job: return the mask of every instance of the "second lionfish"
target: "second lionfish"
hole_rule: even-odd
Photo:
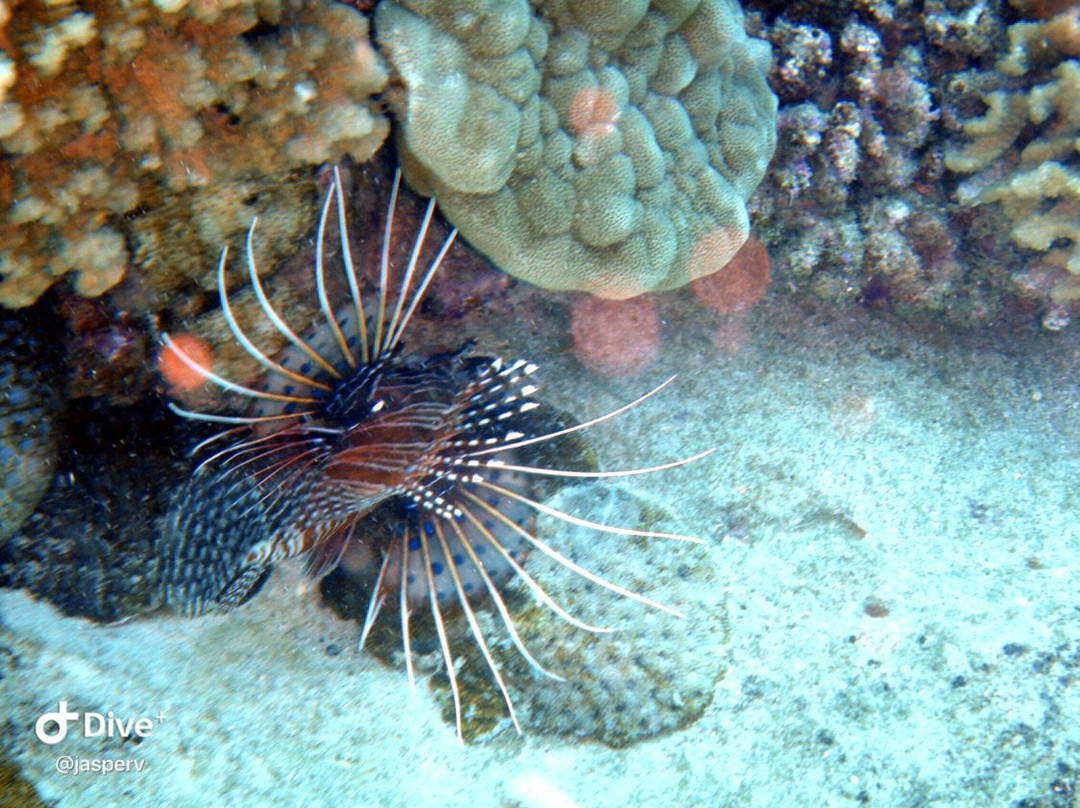
[[[403,339],[431,281],[455,239],[453,230],[423,267],[424,248],[434,213],[434,199],[428,205],[403,268],[395,272],[392,247],[400,176],[395,177],[386,216],[376,292],[366,301],[349,238],[341,177],[336,169],[317,224],[313,279],[323,321],[301,337],[271,304],[257,271],[253,248],[255,221],[247,233],[246,261],[251,286],[265,316],[290,344],[283,354],[272,358],[251,340],[234,315],[226,280],[227,251],[223,251],[217,273],[222,313],[237,342],[266,369],[263,378],[247,387],[201,365],[166,335],[166,350],[239,403],[231,412],[196,412],[171,405],[180,416],[225,427],[195,448],[203,457],[174,516],[175,544],[166,560],[167,600],[187,613],[232,607],[247,599],[276,562],[302,555],[307,573],[317,580],[335,567],[352,545],[361,544],[380,560],[361,635],[361,649],[379,615],[396,611],[411,685],[414,679],[411,618],[420,609],[429,612],[453,696],[458,736],[462,737],[461,696],[447,624],[451,613],[462,615],[517,728],[521,731],[506,682],[477,617],[478,604],[490,603],[510,641],[537,672],[561,679],[534,658],[519,636],[503,588],[515,576],[553,613],[584,631],[610,631],[580,621],[554,600],[524,566],[528,554],[539,551],[589,581],[658,610],[679,613],[580,566],[535,532],[535,515],[541,514],[608,534],[694,541],[692,537],[595,523],[542,503],[542,482],[645,474],[689,463],[710,452],[660,465],[619,471],[594,471],[583,461],[551,468],[545,448],[570,441],[582,430],[623,413],[666,386],[670,380],[615,411],[576,424],[561,418],[536,399],[535,363],[472,355],[467,344],[454,352],[429,355],[407,354]],[[336,217],[336,256],[348,293],[343,307],[331,303],[327,272]]]

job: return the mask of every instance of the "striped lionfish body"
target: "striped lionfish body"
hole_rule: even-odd
[[[551,598],[524,566],[527,554],[541,552],[593,582],[659,610],[677,612],[584,569],[534,533],[538,512],[607,533],[697,541],[689,537],[599,524],[554,509],[541,501],[544,481],[640,474],[681,465],[703,455],[653,467],[613,472],[591,471],[582,455],[561,469],[543,466],[544,448],[574,440],[578,431],[620,414],[665,386],[668,382],[615,412],[578,424],[566,423],[536,400],[532,362],[470,355],[467,348],[426,357],[406,353],[402,337],[456,235],[452,231],[423,270],[421,258],[435,205],[430,201],[406,265],[398,273],[392,265],[393,221],[400,179],[395,177],[383,237],[377,294],[365,301],[349,242],[342,182],[336,170],[319,218],[314,265],[315,285],[325,323],[300,337],[272,306],[261,284],[253,255],[254,222],[248,232],[247,265],[252,287],[264,313],[290,344],[277,358],[265,354],[241,329],[232,311],[225,275],[226,251],[217,268],[222,311],[235,338],[267,371],[259,382],[246,387],[203,368],[166,335],[166,349],[225,392],[248,403],[235,414],[197,412],[171,407],[186,418],[220,424],[225,428],[195,448],[202,458],[178,510],[174,531],[183,536],[230,533],[229,550],[192,549],[190,540],[178,541],[171,563],[172,597],[188,613],[233,606],[245,600],[277,561],[302,555],[308,574],[317,579],[334,568],[351,545],[364,544],[381,562],[367,608],[360,646],[383,610],[398,613],[410,682],[414,681],[409,618],[419,610],[430,613],[452,691],[459,737],[463,736],[461,702],[447,622],[451,615],[462,615],[502,695],[515,728],[520,729],[506,684],[476,615],[477,603],[491,603],[515,648],[538,671],[559,680],[532,656],[520,639],[501,588],[515,577],[556,614],[586,631],[609,630],[580,622]],[[328,228],[335,210],[338,236],[335,258],[349,291],[345,307],[333,307],[327,290]],[[201,588],[191,560],[210,556],[216,565],[213,586]],[[207,508],[222,519],[205,529]]]

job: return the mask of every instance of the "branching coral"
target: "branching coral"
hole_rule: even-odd
[[[959,117],[972,114],[947,87],[962,70],[981,77],[1006,39],[1001,0],[929,0],[922,4],[883,0],[787,4],[778,16],[778,4],[746,0],[750,30],[770,39],[778,56],[770,78],[780,97],[778,151],[768,176],[750,204],[762,240],[767,244],[777,284],[802,288],[835,302],[856,300],[918,317],[935,316],[966,325],[985,323],[993,317],[1012,288],[1010,269],[995,255],[1008,237],[990,211],[949,204],[942,150],[946,133]]]
[[[31,303],[59,277],[76,270],[75,290],[88,297],[100,294],[122,279],[130,262],[126,244],[128,215],[156,208],[166,192],[189,192],[189,200],[258,174],[273,174],[349,155],[365,161],[382,142],[388,126],[369,98],[384,86],[385,70],[369,42],[366,18],[346,6],[324,0],[217,0],[113,3],[33,2],[0,2],[0,216],[0,304],[17,307]],[[197,226],[182,235],[187,244],[202,245]]]
[[[438,195],[442,210],[470,241],[506,271],[543,287],[586,291],[619,299],[655,289],[673,288],[721,268],[744,241],[749,230],[745,201],[761,179],[773,151],[776,101],[764,80],[770,56],[767,45],[744,35],[742,13],[734,0],[700,0],[681,3],[543,0],[491,0],[466,5],[425,0],[385,0],[376,10],[377,39],[405,86],[393,101],[402,123],[400,140],[407,179],[421,190]],[[714,248],[704,260],[694,260],[694,248],[706,235]]]
[[[1080,272],[1080,60],[1080,9],[1072,8],[1041,22],[1020,22],[1009,28],[1010,51],[997,65],[1004,77],[1021,79],[1024,86],[996,89],[985,93],[986,113],[964,121],[964,132],[971,141],[946,153],[946,165],[954,171],[975,174],[959,187],[960,200],[977,204],[1000,202],[1012,225],[1011,236],[1021,246],[1048,254],[1049,261],[1075,275]]]

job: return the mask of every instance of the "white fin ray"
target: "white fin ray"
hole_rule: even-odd
[[[223,314],[232,333],[243,348],[261,364],[269,370],[301,384],[329,392],[331,387],[313,378],[292,371],[270,358],[249,339],[239,325],[232,310],[229,299],[225,269],[228,255],[228,245],[223,248],[219,262],[217,274],[219,289],[219,297]]]
[[[614,418],[637,406],[662,390],[676,379],[678,375],[673,375],[666,380],[638,398],[608,413],[562,429],[536,436],[468,453],[468,457],[479,457],[498,452],[515,449],[543,442],[577,432]]]
[[[379,286],[380,292],[373,346],[372,350],[381,353],[383,344],[383,336],[386,312],[386,291],[388,287],[389,275],[390,252],[393,230],[393,220],[401,179],[400,171],[396,171],[392,187],[390,199],[388,203],[382,248],[381,252]]]
[[[310,404],[315,404],[319,403],[318,399],[284,394],[271,393],[248,387],[232,382],[203,366],[184,352],[167,333],[163,333],[162,338],[167,348],[190,369],[228,392],[256,399],[281,401],[289,403]]]
[[[681,612],[616,584],[579,565],[530,532],[525,530],[510,520],[506,520],[507,524],[517,531],[535,548],[580,576],[611,591],[677,617],[686,617]],[[701,540],[674,534],[663,534],[615,527],[582,520],[565,513],[549,507],[497,485],[480,481],[478,485],[535,507],[540,511],[572,523],[622,535],[627,535],[674,538],[701,543]]]
[[[184,409],[169,401],[168,406],[171,411],[180,416],[188,419],[214,423],[245,425],[250,426],[274,421],[291,420],[314,414],[314,410],[308,411],[300,411],[289,414],[284,413],[270,416],[227,416],[210,413],[202,413]],[[219,434],[223,435],[233,431],[229,430]]]
[[[557,681],[565,681],[565,678],[550,671],[538,662],[522,641],[498,587],[491,578],[459,524],[455,520],[450,520],[461,545],[481,578],[498,611],[509,636],[523,658],[536,670],[544,675]],[[519,566],[475,516],[463,508],[463,512],[485,537],[489,543],[497,545],[507,556],[512,566]],[[593,628],[580,624],[588,630]]]
[[[366,641],[385,602],[385,592],[383,588],[385,577],[392,553],[387,552],[383,555],[383,559],[369,600],[361,633],[356,650],[363,651]]]
[[[587,624],[571,614],[558,604],[536,580],[536,579],[523,568],[469,509],[463,509],[464,513],[484,535],[490,544],[511,567],[519,578],[526,583],[535,596],[546,606],[566,622],[582,630],[592,633],[601,634],[614,632],[611,628]],[[498,509],[493,508],[481,499],[467,492],[467,496],[497,518],[521,532],[522,528],[506,518]]]
[[[424,296],[432,279],[441,266],[443,260],[455,241],[458,232],[455,227],[445,240],[422,281],[413,296],[412,302],[395,329],[389,334],[385,352],[390,353],[397,347],[404,331]],[[418,251],[426,237],[427,220],[425,220],[425,229],[418,238],[416,247]],[[433,209],[434,201],[429,204],[429,212]],[[402,293],[402,299],[406,296],[404,287]]]
[[[635,476],[653,473],[683,466],[703,458],[717,451],[714,447],[689,457],[652,466],[610,471],[584,471],[553,469],[511,464],[498,460],[489,460],[484,462],[470,461],[454,464],[461,468],[481,468],[486,467],[534,475],[581,479],[603,479]]]
[[[336,198],[337,184],[340,178],[336,177],[326,195],[317,226],[315,261],[315,272],[316,292],[323,314],[341,353],[351,370],[355,370],[357,366],[356,360],[339,325],[333,308],[330,304],[326,289],[324,265],[325,233],[330,208]]]
[[[360,339],[360,361],[365,364],[369,363],[373,358],[370,353],[363,300],[359,287],[356,270],[349,243],[348,230],[346,219],[344,193],[339,168],[334,166],[334,186],[336,193],[340,247],[347,281],[354,306],[354,313],[356,318],[358,334]]]
[[[436,536],[446,560],[446,567],[450,574],[460,604],[474,638],[500,691],[514,726],[518,734],[522,733],[512,701],[499,668],[492,655],[463,586],[460,576],[452,559],[453,554],[442,528],[442,520],[437,518],[434,522]],[[461,720],[459,714],[457,718],[459,737],[463,740],[461,734]]]
[[[340,379],[341,375],[328,360],[312,348],[292,330],[271,304],[259,277],[255,260],[253,240],[258,218],[254,217],[247,234],[246,245],[246,257],[253,289],[260,304],[268,318],[284,337],[313,361],[320,366],[334,379]]]

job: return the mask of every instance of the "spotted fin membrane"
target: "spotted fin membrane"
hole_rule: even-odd
[[[674,377],[613,412],[576,424],[560,420],[534,398],[536,365],[528,361],[467,355],[469,350],[423,356],[405,352],[402,338],[456,235],[453,230],[421,270],[435,203],[428,204],[404,268],[398,274],[391,259],[400,176],[395,177],[387,212],[375,300],[365,300],[349,241],[342,181],[336,169],[318,221],[314,267],[315,290],[324,322],[301,337],[272,306],[258,274],[253,247],[257,221],[247,231],[246,258],[249,279],[263,314],[290,344],[274,359],[247,337],[233,314],[226,279],[227,249],[217,266],[221,308],[236,341],[267,370],[264,378],[249,387],[220,376],[191,358],[166,334],[166,349],[234,400],[248,402],[232,412],[197,412],[170,405],[182,417],[224,427],[193,450],[201,459],[178,517],[172,596],[187,613],[231,607],[245,600],[277,561],[300,556],[313,580],[335,568],[349,549],[364,545],[380,559],[361,633],[361,649],[382,613],[397,612],[410,684],[415,687],[411,619],[419,611],[429,612],[452,692],[458,737],[463,739],[461,698],[446,620],[460,611],[500,693],[516,730],[522,732],[507,686],[476,615],[478,606],[489,603],[518,652],[540,674],[562,680],[533,657],[520,638],[502,590],[515,577],[558,617],[587,632],[607,632],[609,628],[585,624],[556,602],[526,569],[527,555],[540,552],[594,584],[674,616],[680,613],[580,566],[535,533],[535,515],[542,514],[605,534],[698,542],[695,537],[600,524],[552,508],[542,502],[544,483],[644,475],[693,462],[714,450],[655,466],[616,471],[596,471],[583,461],[556,468],[534,462],[548,446],[578,439],[579,432],[620,415],[666,387]],[[336,211],[337,251],[349,299],[335,309],[328,294],[326,270],[331,213]],[[210,553],[217,566],[203,587],[196,572],[207,539],[232,549]],[[190,516],[208,503],[223,513],[213,524]],[[185,518],[198,528],[178,524]]]

